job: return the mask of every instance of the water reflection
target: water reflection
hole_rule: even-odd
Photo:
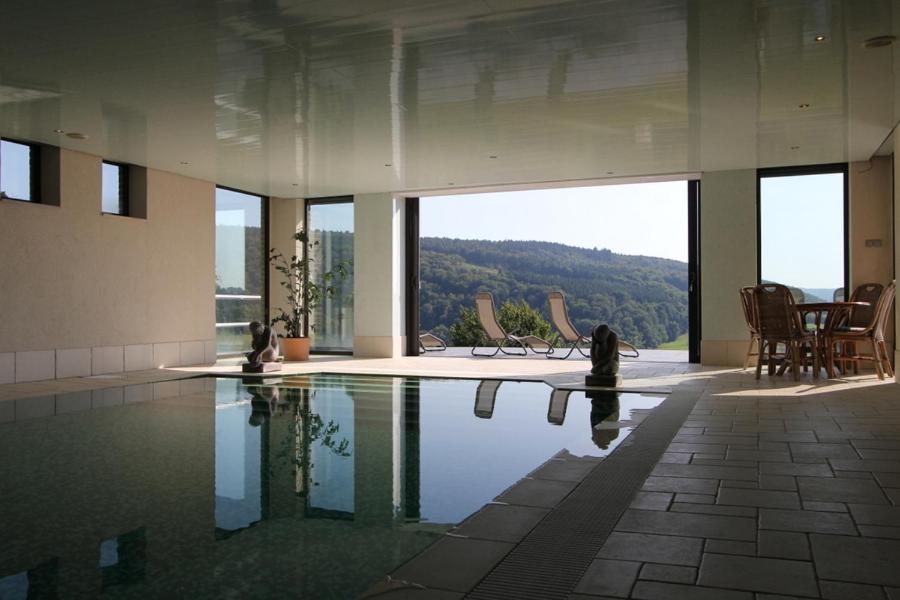
[[[268,597],[289,594],[307,597],[352,597],[432,543],[437,537],[553,456],[604,456],[622,441],[622,432],[643,417],[662,398],[627,394],[588,399],[583,392],[554,390],[538,383],[318,375],[285,378],[274,385],[228,379],[169,382],[139,390],[104,391],[93,403],[62,396],[37,399],[41,417],[20,400],[12,412],[0,405],[0,415],[13,415],[0,425],[0,464],[4,489],[0,499],[0,597],[92,597],[103,594],[143,597]]]

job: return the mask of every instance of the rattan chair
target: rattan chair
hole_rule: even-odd
[[[874,323],[878,302],[884,290],[884,286],[879,283],[864,283],[855,288],[850,298],[850,302],[866,302],[869,306],[852,306],[849,312],[843,312],[832,322],[826,322],[826,329],[845,332],[850,331],[861,331]],[[836,354],[842,372],[846,372],[847,361],[840,358],[844,354],[852,355],[855,351],[853,341],[840,342],[839,350]],[[852,362],[854,373],[858,373],[858,362]]]
[[[763,362],[767,362],[770,375],[774,373],[777,346],[780,342],[785,345],[785,356],[779,372],[790,366],[794,380],[798,379],[800,367],[804,364],[805,347],[811,348],[814,371],[814,376],[819,377],[819,364],[815,333],[806,331],[802,323],[791,291],[785,285],[775,284],[764,284],[753,288],[753,313],[758,327],[760,342],[759,358],[756,369],[756,378],[759,379]]]
[[[480,292],[475,295],[475,302],[476,316],[485,336],[489,342],[497,346],[493,353],[476,353],[477,345],[471,349],[471,355],[492,357],[500,353],[511,355],[525,356],[529,348],[537,354],[550,354],[554,351],[552,345],[544,339],[532,335],[518,336],[513,333],[507,333],[500,324],[497,318],[493,296],[487,292]],[[509,343],[515,351],[511,352],[503,347],[503,343]]]
[[[891,282],[887,287],[882,290],[876,302],[871,305],[875,308],[872,313],[859,311],[854,315],[852,311],[846,325],[837,325],[825,332],[825,343],[826,365],[829,370],[829,376],[833,376],[834,361],[838,360],[842,366],[849,362],[853,364],[855,372],[858,372],[858,362],[863,361],[870,361],[874,363],[879,379],[884,379],[886,375],[893,378],[894,374],[884,335],[895,296],[895,282]],[[867,342],[872,348],[872,355],[864,355],[859,352],[858,345]],[[861,321],[868,316],[870,322],[860,326]],[[835,352],[839,343],[840,351]],[[871,308],[873,307],[853,307],[857,308]]]
[[[751,358],[755,356],[759,358],[761,347],[761,343],[753,307],[753,293],[754,287],[744,287],[740,289],[740,296],[743,313],[750,335],[750,339],[743,367],[746,370],[750,364]]]

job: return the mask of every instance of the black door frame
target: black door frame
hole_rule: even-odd
[[[701,297],[700,230],[701,226],[700,219],[700,180],[694,179],[688,181],[687,205],[688,215],[688,339],[689,346],[688,353],[690,363],[700,363],[701,359],[702,320],[701,305]]]
[[[688,333],[689,341],[688,360],[692,363],[699,363],[701,359],[700,352],[702,334],[701,321],[700,206],[700,179],[687,180],[688,242]],[[419,228],[420,206],[420,197],[407,197],[405,201],[405,260],[406,340],[405,355],[417,357],[420,353],[418,335],[420,323],[419,318],[420,302],[419,298],[420,284],[420,232]]]
[[[419,356],[419,321],[420,301],[419,289],[420,283],[419,276],[420,260],[419,197],[407,197],[405,201],[405,273],[406,303],[406,341],[405,356]]]

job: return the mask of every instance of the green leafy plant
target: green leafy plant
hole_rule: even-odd
[[[310,275],[313,249],[319,245],[318,241],[310,241],[306,232],[296,232],[293,239],[300,244],[303,250],[299,256],[293,255],[289,258],[275,248],[270,249],[269,262],[282,276],[280,284],[286,291],[287,309],[277,307],[278,314],[270,321],[272,325],[283,323],[286,338],[303,338],[304,324],[308,322],[310,313],[317,308],[323,299],[333,297],[338,289],[337,282],[345,278],[350,272],[351,261],[347,260],[338,262],[331,271],[321,273],[315,282]]]

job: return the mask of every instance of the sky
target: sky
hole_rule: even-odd
[[[844,286],[843,173],[762,178],[760,186],[761,262],[762,279],[806,289],[835,289]]]
[[[687,238],[687,181],[667,182],[463,195],[425,197],[420,200],[420,236],[425,237],[447,237],[464,239],[549,241],[586,248],[607,248],[616,253],[662,257],[686,262],[688,257]]]

